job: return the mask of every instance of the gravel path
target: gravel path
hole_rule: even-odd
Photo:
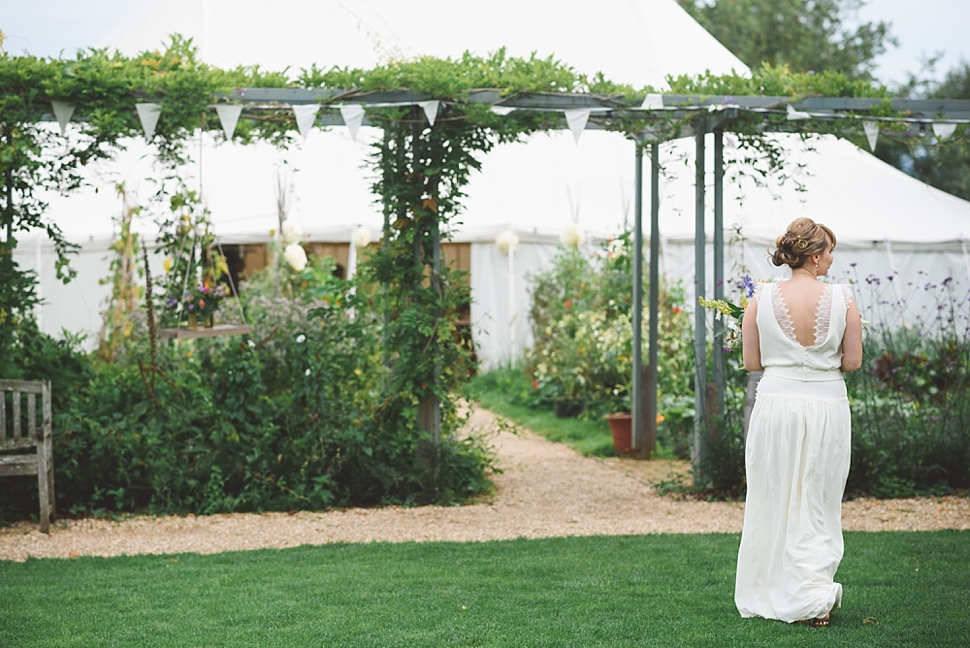
[[[494,443],[505,472],[494,477],[498,492],[491,502],[459,507],[356,509],[318,513],[314,512],[149,517],[140,516],[118,521],[91,519],[58,521],[49,535],[39,534],[35,524],[21,523],[0,530],[0,560],[24,561],[29,557],[105,556],[193,552],[205,554],[239,550],[317,545],[335,542],[406,541],[477,541],[509,538],[607,534],[740,532],[744,503],[679,501],[658,495],[649,484],[673,471],[687,469],[683,462],[585,458],[563,444],[552,443],[530,433],[498,432],[493,414],[477,409],[468,425],[495,432]],[[960,497],[879,501],[860,498],[843,505],[843,524],[847,531],[970,529],[970,500]]]

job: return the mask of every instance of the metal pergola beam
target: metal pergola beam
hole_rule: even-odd
[[[786,111],[788,104],[800,111],[838,116],[850,112],[866,112],[875,107],[889,106],[894,110],[925,120],[970,120],[970,100],[930,99],[841,98],[815,97],[702,95],[671,94],[659,95],[664,108],[641,108],[642,97],[630,101],[620,95],[610,96],[581,93],[521,93],[505,96],[497,88],[466,91],[459,97],[442,101],[459,104],[487,104],[529,110],[557,111],[571,109],[592,109],[607,117],[647,113],[658,116],[671,112],[687,114],[712,108],[746,111]],[[367,91],[328,89],[261,88],[241,88],[231,93],[215,94],[216,98],[234,102],[295,104],[312,103],[352,103],[366,105],[380,104],[413,103],[438,98],[407,90]]]

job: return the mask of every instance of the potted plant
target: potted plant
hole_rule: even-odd
[[[614,391],[615,396],[611,404],[612,413],[606,414],[603,418],[609,423],[615,452],[619,456],[634,456],[639,453],[633,446],[632,423],[632,407],[629,387],[617,387]]]

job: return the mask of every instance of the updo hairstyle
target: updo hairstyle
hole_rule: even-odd
[[[814,255],[824,253],[829,244],[826,235],[834,249],[836,238],[832,230],[824,225],[816,223],[811,218],[803,217],[795,220],[789,225],[785,233],[776,239],[776,250],[771,254],[770,259],[775,266],[789,265],[794,270],[800,268]]]

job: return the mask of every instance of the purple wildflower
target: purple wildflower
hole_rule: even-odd
[[[756,290],[756,284],[749,275],[746,275],[741,278],[739,287],[743,290],[746,297],[751,298],[754,294]]]

